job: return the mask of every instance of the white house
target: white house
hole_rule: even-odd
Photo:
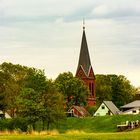
[[[0,110],[0,118],[7,118],[8,119],[12,117],[7,113],[8,112],[2,113],[4,112]]]
[[[103,101],[102,103],[96,111],[93,116],[100,116],[111,115],[115,115],[120,113],[120,110],[116,107],[112,101]]]
[[[136,100],[132,102],[123,106],[121,106],[122,114],[135,114],[133,115],[138,114],[140,114],[140,100]]]

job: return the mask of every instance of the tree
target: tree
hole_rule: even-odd
[[[6,102],[5,97],[6,97],[4,92],[5,90],[4,77],[3,73],[0,71],[0,110],[5,111],[6,109]]]
[[[4,63],[0,65],[0,109],[6,111],[6,110],[10,111],[10,115],[13,117],[21,117],[27,120],[28,124],[32,125],[33,128],[35,128],[35,123],[40,120],[44,122],[46,122],[42,124],[45,126],[45,123],[48,123],[47,128],[49,128],[50,123],[54,123],[58,122],[59,118],[63,118],[64,114],[63,107],[63,96],[59,93],[56,90],[53,82],[47,79],[43,70],[35,69],[36,68],[31,68],[19,65],[15,65],[11,63]]]
[[[97,99],[98,103],[100,103],[104,100],[112,100],[118,107],[130,102],[131,101],[133,100],[133,97],[136,92],[136,88],[132,85],[131,84],[129,80],[128,81],[126,77],[122,75],[117,75],[113,74],[111,75],[96,75],[96,91]]]
[[[42,98],[42,103],[43,107],[42,105],[43,110],[40,116],[41,120],[42,118],[43,124],[43,131],[45,127],[45,124],[47,124],[47,129],[49,129],[51,123],[52,124],[57,124],[57,125],[59,124],[59,120],[63,119],[65,118],[64,109],[64,105],[63,101],[64,103],[63,95],[59,93],[56,89],[54,82],[52,80],[48,80],[50,81],[47,81],[47,86],[46,91],[43,93]]]
[[[49,80],[47,80],[45,76],[43,71],[32,68],[33,69],[30,68],[28,72],[29,72],[25,78],[24,82],[23,83],[22,89],[20,93],[17,98],[17,103],[19,107],[18,114],[18,116],[24,117],[35,130],[35,125],[38,120],[39,122],[39,120],[43,122],[43,129],[45,128],[45,124],[47,124],[47,129],[49,129],[50,124],[55,123],[56,123],[56,120],[58,120],[63,117],[64,111],[63,113],[62,103],[64,102],[60,101],[60,94],[56,92],[53,82]],[[59,116],[59,118],[58,117],[56,116]]]
[[[15,112],[17,108],[15,100],[16,96],[19,94],[21,85],[24,78],[27,72],[27,67],[24,67],[20,65],[15,65],[11,63],[6,63],[6,62],[0,65],[0,70],[2,77],[2,84],[1,82],[2,87],[0,88],[2,88],[2,92],[0,93],[4,94],[4,98],[3,98],[6,104],[5,109],[5,110],[9,110],[10,111],[10,115],[13,117],[15,116]]]
[[[39,119],[40,114],[42,105],[42,95],[44,91],[45,93],[46,87],[46,78],[44,72],[45,71],[38,70],[34,68],[28,68],[27,73],[22,83],[21,89],[20,91],[20,95],[19,93],[16,100],[18,101],[16,102],[18,105],[18,112],[17,110],[18,115],[27,119],[29,123],[29,124],[33,126],[33,129],[35,129],[35,124]]]
[[[87,86],[85,86],[84,82],[79,79],[75,77],[74,78],[71,72],[66,72],[68,73],[64,72],[66,73],[61,74],[56,78],[55,83],[58,90],[60,92],[64,95],[66,109],[67,109],[72,105],[86,105],[86,100],[89,93]]]
[[[39,119],[40,104],[39,103],[39,93],[30,88],[23,88],[21,92],[17,97],[17,103],[19,106],[19,108],[17,114],[19,116],[26,119],[29,125],[32,125],[33,129],[35,129],[35,121],[36,123]]]
[[[133,98],[136,92],[136,88],[132,85],[131,85],[129,80],[127,80],[127,78],[125,76],[121,75],[118,76],[114,75],[109,75],[111,80],[112,90],[112,100],[117,106],[121,106],[127,103],[128,103],[133,100]]]
[[[96,89],[97,103],[98,104],[102,103],[103,100],[112,100],[112,89],[110,80],[109,76],[101,74],[102,75],[96,75]]]

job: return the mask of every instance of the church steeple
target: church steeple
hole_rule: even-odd
[[[88,46],[86,38],[85,29],[85,24],[83,20],[83,30],[82,39],[80,52],[78,65],[77,69],[76,76],[77,77],[83,80],[85,83],[89,88],[90,94],[87,100],[88,101],[88,105],[91,106],[95,105],[95,97],[96,99],[95,90],[95,77],[93,69],[91,64],[90,57],[89,53]]]
[[[82,37],[81,48],[80,53],[78,66],[77,70],[78,72],[78,70],[81,66],[84,71],[87,77],[88,77],[90,66],[91,68],[91,63],[89,53],[87,42],[86,37],[85,30],[85,26],[83,23],[83,33]]]

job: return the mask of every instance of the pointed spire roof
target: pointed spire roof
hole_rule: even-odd
[[[83,25],[83,33],[82,37],[81,48],[80,53],[78,66],[77,71],[78,71],[80,67],[82,67],[86,75],[88,76],[89,72],[89,70],[91,67],[91,63],[89,53],[87,42],[86,38],[85,29],[84,22]]]

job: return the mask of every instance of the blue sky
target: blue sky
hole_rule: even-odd
[[[86,33],[91,60],[95,74],[123,74],[136,86],[140,86],[140,15],[140,0],[67,0],[0,0],[0,63],[9,62],[44,69],[47,77],[53,79],[57,77],[59,73],[70,71],[75,75],[79,57],[82,33],[82,21],[85,17],[86,25]]]

